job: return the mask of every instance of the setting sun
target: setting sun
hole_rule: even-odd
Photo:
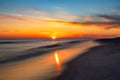
[[[52,36],[52,39],[56,39],[56,36]]]
[[[120,0],[0,0],[0,67],[0,80],[58,80],[107,80],[120,80],[120,40]]]

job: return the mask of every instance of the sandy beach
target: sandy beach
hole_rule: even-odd
[[[62,75],[63,70],[65,70],[67,68],[66,63],[73,60],[75,58],[79,55],[83,54],[85,52],[90,48],[98,45],[101,45],[97,43],[92,41],[86,41],[84,42],[75,44],[70,47],[62,49],[54,50],[51,52],[50,52],[47,54],[41,56],[37,56],[32,58],[30,58],[26,60],[17,61],[3,63],[0,64],[1,68],[0,66],[0,80],[48,80],[52,79],[52,78],[60,75],[61,73]],[[57,53],[58,54],[60,63],[58,64],[56,64],[55,57],[55,53]]]
[[[15,58],[9,59],[5,61],[1,61],[0,66],[0,80],[120,80],[119,74],[120,72],[120,48],[119,38],[117,39],[107,39],[109,40],[100,39],[92,41],[93,40],[83,41],[84,42],[75,41],[64,44],[66,47],[64,46],[63,48],[60,44],[61,47],[58,46],[60,45],[48,46],[46,47],[54,47],[54,49],[50,49],[50,51],[45,52],[45,54],[40,56],[37,54],[35,55],[30,54],[26,54],[23,56],[19,56],[17,57],[18,59]],[[36,49],[35,49],[38,53],[41,47]],[[24,56],[27,58],[23,58]],[[32,55],[32,57],[31,58],[30,56]],[[33,51],[32,53],[35,51],[31,50]],[[29,56],[30,57],[28,57],[25,56]]]
[[[0,0],[0,80],[120,80],[120,0]]]
[[[61,75],[55,79],[53,80],[120,80],[120,75],[119,77],[120,73],[120,38],[117,38],[113,39],[104,39],[96,40],[96,42],[103,44],[95,47],[93,47],[86,52],[82,55],[79,55],[78,57],[71,61],[67,63],[67,67],[68,66],[65,71],[64,71],[62,75]]]

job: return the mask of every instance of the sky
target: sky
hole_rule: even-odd
[[[115,37],[120,37],[120,0],[0,0],[0,38],[50,38],[54,36],[58,38],[96,38]]]

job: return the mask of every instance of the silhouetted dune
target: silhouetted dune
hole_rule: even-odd
[[[101,43],[120,43],[120,37],[116,38],[108,39],[102,39],[94,40]]]

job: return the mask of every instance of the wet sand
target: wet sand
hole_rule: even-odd
[[[53,50],[53,52],[49,52],[49,54],[47,54],[40,56],[31,57],[31,58],[19,61],[4,63],[6,64],[0,64],[0,80],[48,80],[53,79],[53,77],[59,76],[64,70],[68,70],[66,69],[70,67],[66,66],[66,62],[67,64],[68,62],[73,60],[74,59],[79,55],[81,55],[86,52],[89,48],[100,45],[100,44],[93,41],[85,41],[87,42],[79,43],[73,46],[68,48],[64,48],[59,50]],[[58,64],[56,62],[55,57],[55,53],[57,53],[59,57],[59,62],[60,60],[59,67]]]
[[[103,44],[95,47],[90,48],[87,52],[86,52],[81,55],[77,56],[78,57],[73,60],[67,63],[67,67],[65,71],[63,71],[63,73],[59,76],[53,79],[54,80],[120,80],[120,37],[119,39],[115,38],[117,39],[106,39],[96,40],[96,42]]]

